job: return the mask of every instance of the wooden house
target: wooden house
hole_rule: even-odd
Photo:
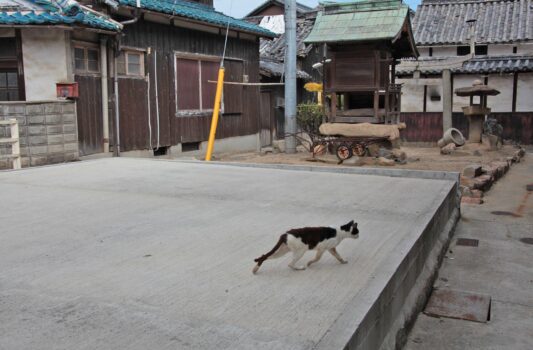
[[[69,142],[76,142],[75,155],[59,157],[54,150],[65,149],[66,136],[52,134],[53,144],[46,143],[48,136],[33,140],[27,133],[22,149],[29,155],[35,155],[37,144],[40,158],[23,157],[23,165],[36,165],[75,159],[80,156],[111,151],[132,151],[146,155],[161,155],[186,151],[202,151],[208,136],[216,84],[209,82],[216,79],[223,51],[226,31],[229,26],[225,65],[227,81],[242,85],[225,85],[222,112],[217,135],[217,150],[256,149],[258,132],[259,88],[245,83],[259,83],[259,41],[260,37],[273,38],[275,34],[252,23],[232,18],[214,10],[212,0],[187,1],[183,0],[82,0],[5,0],[10,4],[0,7],[0,110],[11,114],[14,107],[46,132],[59,130],[58,125],[47,129],[45,113],[63,113],[58,103],[64,104],[68,119],[75,119],[74,132],[68,135]],[[58,84],[76,86],[77,96],[67,100],[56,92]],[[38,109],[27,105],[40,103]],[[48,103],[57,107],[45,107],[42,103]]]
[[[383,123],[393,123],[399,120],[400,110],[401,86],[395,83],[395,66],[398,59],[406,57],[417,57],[418,53],[412,33],[408,6],[397,0],[361,0],[348,3],[325,3],[318,15],[313,28],[305,42],[309,44],[324,45],[325,57],[325,93],[331,97],[328,103],[328,121],[354,123],[360,122]]]

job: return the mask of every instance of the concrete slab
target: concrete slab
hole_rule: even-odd
[[[427,281],[457,217],[456,183],[447,179],[436,180],[198,164],[142,159],[101,159],[94,161],[0,173],[0,220],[1,224],[0,268],[0,349],[213,349],[337,349],[349,344],[355,348],[378,348],[389,336],[392,340],[407,318],[404,306],[416,304],[421,290],[420,275]],[[329,255],[305,272],[289,270],[286,259],[266,263],[257,275],[252,275],[253,259],[271,248],[280,234],[292,227],[343,223],[351,219],[359,222],[360,240],[342,242],[338,251],[350,263],[341,266]]]

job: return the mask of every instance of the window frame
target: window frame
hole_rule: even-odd
[[[189,53],[174,51],[174,76],[175,98],[175,113],[176,117],[208,116],[213,112],[213,108],[203,108],[202,79],[202,69],[201,62],[206,61],[211,62],[215,62],[219,64],[222,58],[217,56]],[[179,59],[196,61],[198,64],[198,71],[199,97],[198,101],[199,105],[199,109],[180,109],[179,104],[179,97],[178,92],[179,88],[178,71],[177,65]],[[221,101],[220,113],[222,116],[226,115],[225,110],[225,89],[223,89]],[[226,57],[224,60],[234,62],[240,62],[242,66],[243,75],[246,74],[244,60],[236,58],[230,58]],[[231,113],[231,115],[242,115],[244,112],[242,105],[240,112]],[[225,75],[228,76],[228,70]]]
[[[7,56],[0,59],[0,66],[7,74],[7,71],[13,72],[17,72],[17,77],[18,97],[17,101],[26,101],[25,80],[23,58],[22,48],[21,31],[17,28],[15,31],[14,36],[0,38],[3,39],[14,40],[15,44],[15,51],[14,56]]]
[[[119,76],[123,78],[127,77],[128,78],[146,78],[146,70],[145,66],[146,58],[145,59],[146,52],[145,50],[127,47],[123,47],[121,50],[120,55],[124,57],[124,72],[119,72]],[[139,74],[135,73],[131,73],[129,69],[129,55],[135,55],[139,56],[139,66],[140,70]]]
[[[72,49],[72,58],[73,68],[74,74],[79,75],[97,75],[101,74],[101,56],[100,49],[97,44],[77,42],[73,42]],[[88,52],[89,50],[96,51],[97,63],[97,71],[89,70],[89,57]],[[78,60],[76,57],[76,49],[79,49],[83,50],[84,56],[83,55],[84,68],[82,69],[76,67],[76,61]]]

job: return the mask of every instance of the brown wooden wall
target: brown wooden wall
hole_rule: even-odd
[[[170,146],[185,142],[207,141],[211,116],[196,116],[192,117],[176,116],[174,68],[175,52],[221,56],[224,43],[224,36],[140,20],[136,23],[125,27],[122,45],[145,49],[151,46],[151,53],[146,55],[145,65],[150,77],[150,104],[153,146],[157,141],[157,126],[155,92],[155,73],[154,62],[157,52],[157,70],[160,135],[160,146]],[[140,105],[143,86],[138,79],[122,78],[119,85],[121,112],[121,146],[123,150],[145,149],[149,147],[148,126],[148,113]],[[259,87],[242,87],[242,113],[221,116],[217,132],[217,139],[258,133],[259,101]],[[249,82],[259,82],[259,41],[229,38],[226,56],[243,61],[243,73],[249,76]]]
[[[78,127],[78,135],[80,155],[88,155],[103,152],[103,132],[102,109],[101,86],[101,80],[99,76],[84,76],[76,75],[74,80],[78,83],[79,89],[79,98],[76,103]]]
[[[437,142],[442,136],[442,112],[415,112],[411,113],[401,113],[401,121],[406,123],[407,128],[401,132],[402,140],[410,142]],[[503,135],[504,139],[512,140],[525,145],[529,145],[533,144],[533,112],[515,112],[513,113],[491,113],[490,117],[497,119],[503,127],[504,131]],[[468,138],[468,122],[462,113],[453,113],[452,118],[452,125],[463,133],[464,137]]]

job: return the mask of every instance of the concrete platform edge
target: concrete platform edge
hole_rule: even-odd
[[[421,170],[399,169],[373,168],[356,168],[338,167],[316,166],[295,165],[283,164],[271,164],[249,163],[217,162],[215,161],[209,162],[186,160],[170,160],[173,161],[191,163],[199,163],[209,165],[221,165],[239,167],[246,167],[270,169],[302,171],[339,173],[344,174],[369,175],[410,178],[438,180],[445,180],[459,182],[460,176],[459,172],[429,171]],[[164,162],[169,160],[160,160]]]
[[[413,325],[417,315],[424,307],[431,292],[437,273],[455,230],[456,225],[460,217],[460,199],[457,195],[457,183],[449,192],[447,196],[409,251],[398,266],[386,285],[375,299],[363,318],[352,332],[351,336],[347,337],[346,325],[355,323],[349,309],[337,319],[335,323],[314,348],[314,350],[339,349],[361,350],[392,349],[401,349],[407,339],[407,334]],[[357,296],[352,304],[355,310],[355,305],[367,296]]]

